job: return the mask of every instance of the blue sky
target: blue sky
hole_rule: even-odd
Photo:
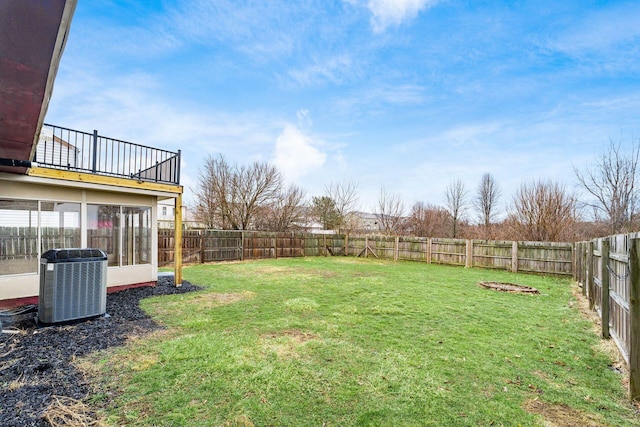
[[[640,2],[572,0],[558,1],[358,0],[308,0],[294,1],[206,0],[152,2],[80,0],[76,10],[46,119],[50,123],[86,131],[96,129],[105,136],[183,152],[182,180],[187,204],[194,204],[192,192],[205,156],[223,154],[230,162],[270,161],[284,173],[286,180],[303,188],[309,196],[321,195],[329,182],[357,181],[361,194],[359,209],[374,212],[381,186],[403,198],[406,210],[416,201],[443,205],[445,188],[454,179],[462,179],[472,198],[483,173],[490,172],[502,189],[502,205],[508,205],[520,184],[541,178],[559,181],[574,190],[574,166],[581,168],[593,161],[611,139],[627,145],[640,139]]]

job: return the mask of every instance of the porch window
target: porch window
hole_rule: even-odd
[[[87,235],[89,247],[100,248],[107,253],[109,266],[121,266],[145,264],[151,263],[152,245],[151,207],[132,207],[112,205],[93,205],[87,204]]]
[[[81,246],[81,236],[80,203],[45,202],[41,202],[40,207],[41,241],[41,252],[56,248],[76,248]]]
[[[112,205],[95,205],[87,204],[87,231],[88,247],[97,248],[101,249],[107,253],[109,266],[120,266],[118,258],[120,251],[120,206]]]
[[[123,207],[123,265],[149,264],[151,259],[151,209],[148,207]]]
[[[36,273],[38,266],[38,201],[28,201],[0,199],[0,275]]]

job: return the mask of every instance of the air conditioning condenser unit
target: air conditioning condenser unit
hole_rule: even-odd
[[[40,282],[38,312],[38,323],[49,324],[72,321],[106,314],[106,292],[107,254],[100,249],[86,248],[79,249],[75,248],[65,249],[53,249],[46,252],[40,257]]]

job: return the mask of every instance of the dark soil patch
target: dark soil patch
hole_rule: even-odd
[[[139,308],[139,301],[147,297],[196,291],[202,289],[185,281],[180,288],[173,287],[173,276],[159,277],[158,286],[129,289],[108,295],[106,309],[109,317],[101,317],[68,325],[37,328],[33,314],[19,318],[13,326],[22,332],[15,334],[0,333],[0,426],[7,427],[50,426],[42,416],[57,395],[81,401],[90,393],[90,386],[82,374],[73,365],[74,358],[111,347],[123,345],[129,337],[143,335],[162,328]]]
[[[523,285],[515,284],[511,283],[491,282],[479,282],[479,285],[485,288],[504,292],[519,293],[537,294],[540,292],[535,288]]]

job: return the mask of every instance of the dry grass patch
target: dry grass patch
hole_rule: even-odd
[[[262,338],[276,339],[280,337],[286,337],[299,344],[302,344],[308,341],[319,338],[314,334],[295,329],[288,330],[280,331],[263,335]]]
[[[281,359],[295,359],[299,358],[298,348],[305,343],[318,338],[317,335],[296,329],[290,329],[281,331],[265,334],[260,337],[263,350],[274,353]]]
[[[602,420],[592,414],[587,414],[570,407],[565,404],[553,404],[538,400],[527,400],[523,406],[526,411],[540,416],[544,418],[544,423],[545,427],[573,427],[577,426],[586,427],[607,427],[608,425],[602,422]]]
[[[284,302],[284,306],[290,311],[298,313],[307,313],[316,311],[320,305],[313,299],[304,297],[300,297],[296,298],[289,299]]]
[[[16,390],[28,386],[32,387],[36,387],[43,384],[43,381],[36,376],[30,376],[29,378],[25,378],[24,374],[21,374],[18,378],[10,382],[7,386],[8,391]]]
[[[237,416],[232,420],[227,421],[220,425],[220,427],[254,427],[255,425],[248,416],[244,415],[241,415]]]
[[[272,275],[276,274],[293,273],[299,274],[299,270],[291,268],[279,266],[272,266],[262,265],[247,272],[252,272],[259,275],[266,274]]]
[[[297,278],[315,278],[320,277],[329,279],[332,278],[337,278],[341,276],[341,274],[337,272],[329,270],[315,269],[316,268],[308,269],[303,268],[301,269],[290,268],[275,266],[261,266],[250,271],[252,273],[258,275],[263,275],[280,276],[285,275],[288,279],[294,280]]]
[[[106,425],[95,417],[95,413],[85,404],[79,400],[64,396],[59,396],[53,395],[52,402],[42,416],[52,427],[101,427]]]
[[[253,299],[256,293],[247,291],[236,293],[212,293],[200,294],[196,296],[194,300],[199,304],[206,308],[212,308],[223,305],[227,305],[235,303],[244,300]]]

